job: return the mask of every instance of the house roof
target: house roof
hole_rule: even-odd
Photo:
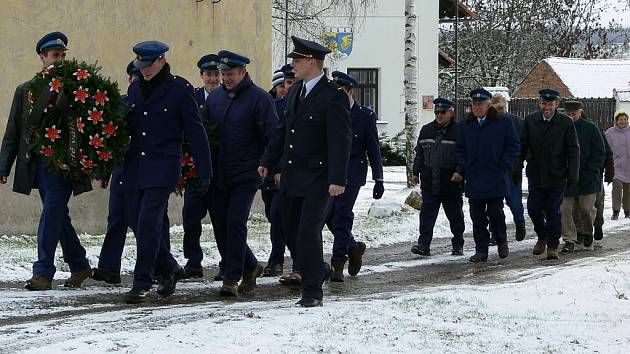
[[[588,60],[576,58],[568,58],[552,57],[544,60],[554,71],[568,88],[574,97],[585,98],[612,97],[614,87],[626,87],[630,78],[630,60],[604,59]]]
[[[439,14],[438,18],[440,19],[451,18],[455,18],[457,9],[454,5],[454,0],[439,0]],[[476,16],[476,14],[465,4],[461,1],[457,1],[459,10],[459,18],[467,18]]]
[[[614,98],[618,100],[620,102],[630,102],[630,87],[620,87],[614,89]]]

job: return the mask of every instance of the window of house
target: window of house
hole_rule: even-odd
[[[378,78],[378,69],[360,68],[348,68],[347,71],[348,75],[352,76],[358,83],[355,93],[354,98],[360,105],[368,107],[378,115],[379,111],[378,102],[379,102],[378,89],[379,85]]]

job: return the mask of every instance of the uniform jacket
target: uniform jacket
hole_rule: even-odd
[[[329,184],[345,186],[346,184],[348,162],[352,143],[352,131],[348,100],[347,96],[341,87],[322,76],[303,102],[299,103],[299,95],[303,84],[302,80],[292,86],[287,97],[286,120],[277,127],[272,140],[267,149],[261,164],[271,170],[278,168],[282,171],[280,190],[286,195],[293,197],[305,197],[311,195],[327,195]]]
[[[630,181],[630,126],[623,129],[621,129],[615,125],[608,129],[605,133],[612,150],[614,159],[614,178],[626,183]]]
[[[278,97],[274,99],[275,110],[278,116],[278,124],[283,124],[285,117],[286,97]],[[274,174],[281,171],[278,169],[275,171],[270,171],[269,175],[263,179],[260,189],[264,191],[270,191],[278,189],[275,184],[274,178]],[[278,126],[274,127],[274,132],[275,132]]]
[[[365,185],[366,181],[368,160],[371,168],[373,180],[383,180],[383,166],[378,137],[378,132],[376,124],[377,117],[375,113],[368,108],[360,106],[355,102],[350,110],[352,123],[352,144],[348,167],[347,178],[347,186],[359,187]]]
[[[251,182],[254,189],[258,187],[260,180],[257,171],[263,152],[273,133],[273,129],[277,126],[278,119],[272,98],[269,93],[255,85],[247,74],[234,92],[230,92],[223,86],[212,91],[206,101],[206,110],[208,119],[218,125],[220,145],[218,159],[217,183],[221,186],[229,187],[239,183]]]
[[[162,187],[175,188],[181,173],[182,147],[184,132],[189,142],[198,177],[203,178],[212,178],[211,160],[208,141],[191,85],[183,78],[174,76],[169,73],[145,100],[140,85],[141,80],[137,80],[128,88],[128,102],[130,110],[127,116],[131,138],[130,144],[125,156],[123,171],[123,186],[129,190]]]
[[[460,124],[456,145],[458,158],[458,172],[465,178],[465,193],[468,198],[479,199],[503,198],[509,193],[511,182],[510,175],[520,147],[518,136],[511,118],[505,114],[497,112],[494,108],[490,107],[483,125],[479,125],[477,118],[470,113],[464,122]]]
[[[600,192],[602,187],[602,169],[605,157],[605,148],[603,139],[599,129],[591,122],[583,118],[581,118],[574,122],[580,148],[579,177],[579,184],[568,187],[565,192],[565,196],[570,197]]]
[[[205,100],[206,100],[205,93],[205,89],[204,87],[194,88],[194,94],[195,100],[199,106],[200,110],[204,108]]]
[[[564,186],[568,178],[577,182],[579,177],[580,149],[575,128],[571,118],[556,111],[549,124],[544,122],[542,112],[536,112],[526,117],[521,135],[521,148],[519,160],[519,168],[522,168],[522,161],[527,160],[526,174],[531,185],[541,188],[555,188]]]
[[[436,121],[427,124],[422,127],[420,132],[415,150],[415,155],[413,167],[413,175],[419,176],[422,191],[437,195],[461,194],[463,189],[463,184],[459,183],[451,182],[452,176],[456,170],[458,164],[458,160],[456,150],[456,141],[459,128],[459,124],[453,119],[448,125],[440,128]]]
[[[16,161],[16,166],[14,172],[14,180],[13,191],[19,193],[28,195],[34,186],[36,169],[35,163],[37,158],[36,153],[29,152],[29,146],[26,135],[28,128],[27,116],[23,113],[29,109],[27,97],[27,87],[31,82],[25,82],[17,87],[13,99],[0,151],[0,176],[9,176],[12,165]],[[73,194],[76,195],[92,190],[89,178],[83,177],[81,183],[73,183]]]

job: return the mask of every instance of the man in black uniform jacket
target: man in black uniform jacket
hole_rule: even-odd
[[[347,168],[352,141],[351,118],[346,95],[341,87],[326,78],[323,69],[323,60],[330,50],[317,43],[292,36],[295,49],[289,55],[296,78],[302,80],[293,85],[288,94],[286,120],[279,124],[261,162],[259,173],[263,177],[278,167],[281,171],[280,187],[283,224],[287,245],[293,254],[297,255],[298,268],[302,277],[302,298],[297,304],[306,307],[322,306],[322,283],[331,276],[330,266],[323,261],[322,230],[331,198],[345,192]]]

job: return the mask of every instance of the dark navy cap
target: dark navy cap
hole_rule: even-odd
[[[293,51],[286,56],[289,58],[312,58],[320,60],[324,60],[326,55],[332,51],[330,49],[318,43],[293,36],[291,36],[294,46]]]
[[[353,78],[345,73],[339,71],[335,71],[330,75],[333,77],[333,81],[342,86],[346,86],[355,87],[358,85],[357,81]]]
[[[433,100],[434,108],[434,112],[445,112],[451,109],[455,106],[454,102],[444,98],[439,97]]]
[[[218,54],[219,59],[218,68],[222,70],[227,70],[236,67],[240,66],[244,66],[250,63],[250,59],[242,55],[226,50],[221,50]]]
[[[555,100],[560,97],[560,93],[558,91],[551,89],[541,89],[539,92],[540,97],[544,100],[548,101],[552,101]]]
[[[583,108],[583,104],[579,101],[571,100],[573,101],[566,101],[564,104],[565,111],[570,112],[574,112],[579,110]]]
[[[291,78],[295,77],[295,73],[293,72],[292,67],[290,64],[286,64],[282,66],[280,70],[283,72],[285,78]]]
[[[165,53],[169,50],[169,46],[162,42],[153,40],[151,41],[146,41],[138,43],[133,47],[133,51],[137,56],[134,61],[134,65],[139,69],[147,67],[153,63],[157,59],[164,56]]]
[[[491,99],[492,95],[490,92],[482,88],[476,88],[470,91],[470,96],[473,101],[488,101]]]
[[[209,54],[201,57],[197,63],[198,68],[202,70],[218,70],[218,68],[219,56],[215,54]]]
[[[127,66],[126,71],[129,76],[140,75],[139,69],[135,67],[134,62],[134,60],[132,60]]]
[[[37,42],[36,46],[36,50],[37,54],[41,54],[42,50],[54,48],[67,49],[68,39],[64,33],[60,32],[52,32],[45,35]]]

